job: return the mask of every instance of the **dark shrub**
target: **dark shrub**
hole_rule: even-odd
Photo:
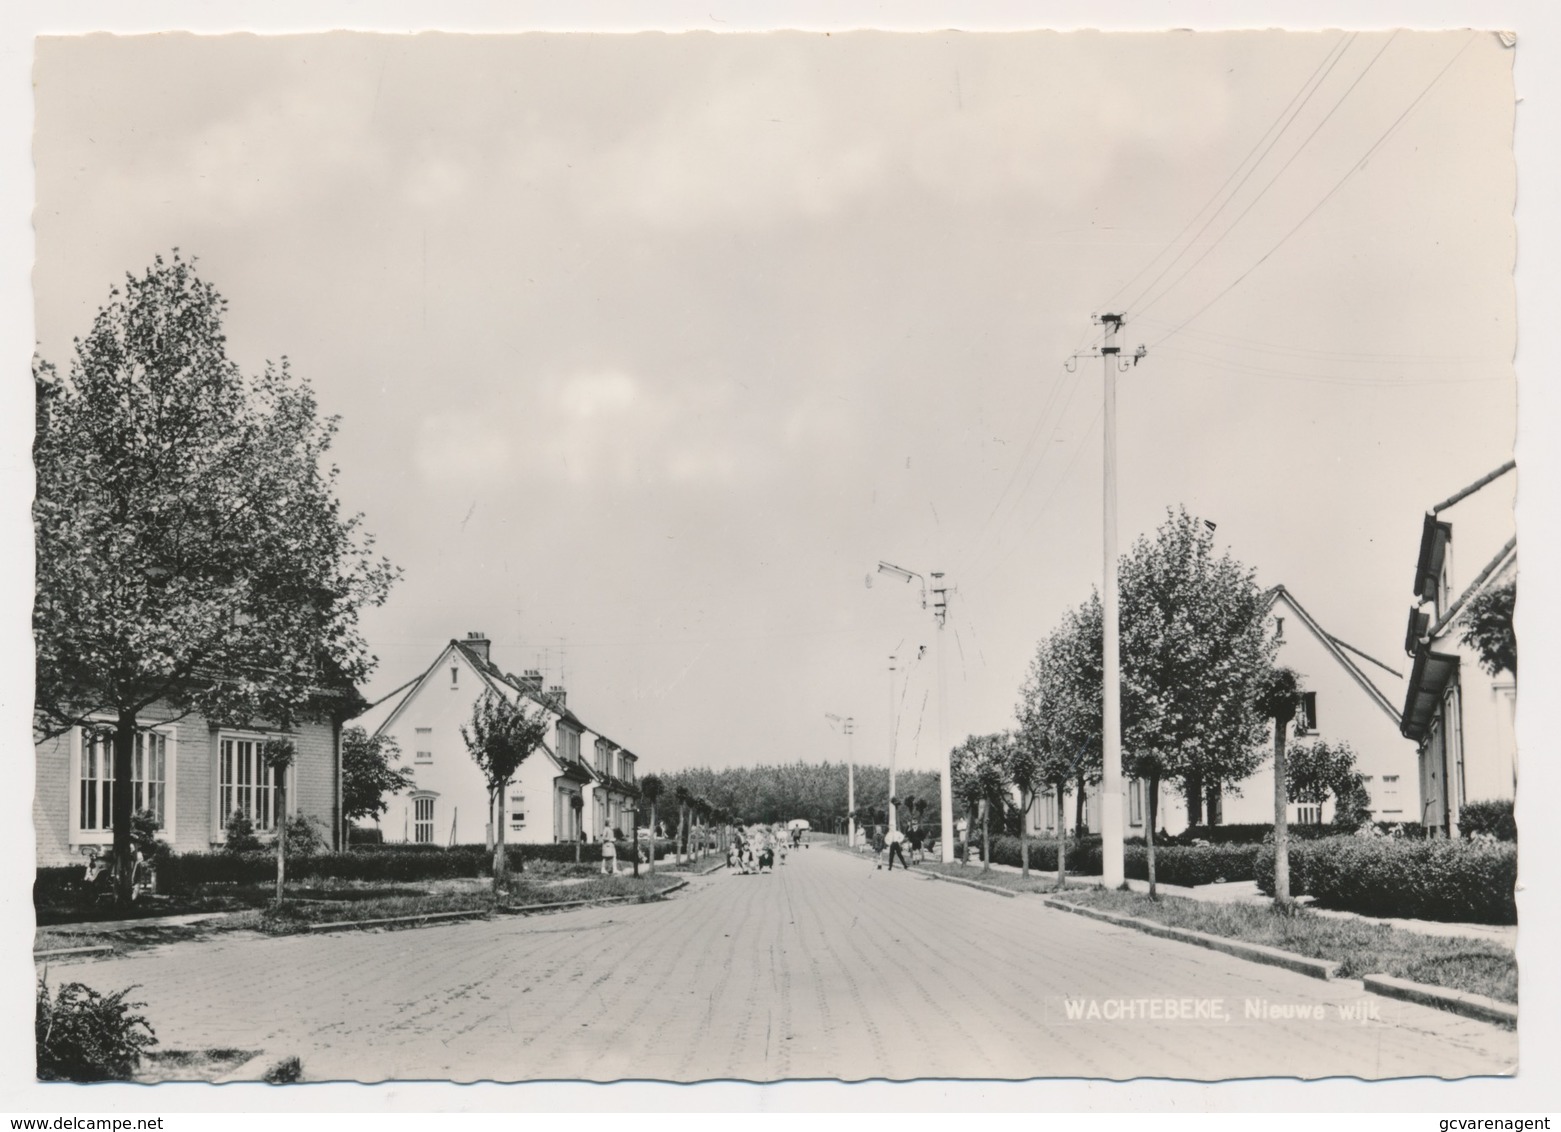
[[[347,836],[348,845],[353,848],[364,848],[383,844],[383,832],[380,828],[352,825],[348,827]]]
[[[1513,801],[1508,800],[1490,800],[1468,803],[1459,809],[1458,828],[1461,836],[1468,837],[1484,835],[1503,841],[1515,842],[1517,838]]]
[[[317,819],[305,814],[298,814],[286,825],[286,853],[289,858],[299,857],[318,853],[328,848],[327,833],[324,827]]]
[[[1405,838],[1344,836],[1290,846],[1291,895],[1313,895],[1319,906],[1351,911],[1370,916],[1500,924],[1516,924],[1515,888],[1517,867],[1516,845],[1443,839],[1413,840]],[[1273,847],[1263,845],[1256,856],[1256,877],[1261,891],[1273,895]]]
[[[37,868],[34,889],[34,907],[68,902],[76,896],[82,886],[84,875],[84,865],[41,867]]]
[[[42,976],[37,983],[35,1026],[37,1076],[44,1080],[65,1080],[79,1082],[129,1079],[139,1063],[144,1049],[158,1042],[147,1019],[131,1011],[145,1004],[124,1002],[133,987],[105,996],[79,982],[66,983],[52,999]]]
[[[1253,865],[1258,846],[1234,844],[1200,846],[1156,845],[1156,878],[1158,882],[1189,887],[1220,882],[1253,880]],[[1125,864],[1126,876],[1147,880],[1147,849],[1130,849]]]
[[[261,847],[261,842],[255,833],[252,820],[240,811],[236,811],[229,816],[225,827],[226,839],[224,845],[225,851],[232,853],[245,853]]]
[[[1196,840],[1208,841],[1212,844],[1261,844],[1271,835],[1274,827],[1271,823],[1250,823],[1210,826],[1191,826],[1174,838],[1175,843],[1189,844]],[[1341,830],[1329,825],[1291,824],[1287,826],[1288,837],[1292,840],[1314,840],[1319,838],[1338,835]]]

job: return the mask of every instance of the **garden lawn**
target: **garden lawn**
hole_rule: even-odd
[[[281,906],[266,909],[262,925],[265,930],[281,934],[307,928],[312,925],[406,918],[456,912],[488,912],[494,909],[491,879],[463,878],[365,891],[345,881],[314,898],[291,898]],[[634,877],[630,875],[569,877],[535,875],[530,870],[525,874],[513,874],[502,907],[511,908],[625,897],[650,899],[677,883],[679,878],[661,875]]]
[[[1146,894],[1083,888],[1059,894],[1060,900],[1210,934],[1274,947],[1301,955],[1340,963],[1339,976],[1351,978],[1382,974],[1480,995],[1512,1004],[1517,1003],[1517,965],[1513,951],[1490,942],[1453,937],[1427,936],[1382,925],[1322,916],[1298,908],[1293,916],[1274,911],[1271,905],[1211,903],[1168,895],[1151,901]]]

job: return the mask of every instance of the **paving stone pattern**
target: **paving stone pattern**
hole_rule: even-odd
[[[1450,1077],[1514,1072],[1518,1048],[1513,1030],[1363,993],[1358,983],[1328,983],[1052,910],[1030,895],[1007,900],[817,847],[764,876],[715,873],[668,900],[394,931],[270,938],[232,936],[53,968],[105,991],[135,983],[165,1048],[240,1047],[301,1056],[307,1080],[711,1080],[1099,1077]],[[1221,1000],[1230,1020],[1069,1019],[1068,1000],[1104,1006],[1126,1000]],[[1249,998],[1278,1013],[1322,1007],[1323,1020],[1246,1018]],[[1339,1017],[1365,999],[1378,1016],[1364,1023]]]

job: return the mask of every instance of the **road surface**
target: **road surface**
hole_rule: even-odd
[[[820,846],[791,855],[772,875],[702,877],[668,900],[406,930],[282,937],[232,936],[53,968],[50,980],[79,979],[104,992],[135,984],[165,1049],[246,1048],[300,1056],[308,1080],[712,1080],[1100,1077],[1228,1078],[1503,1074],[1516,1070],[1516,1034],[1500,1027],[1362,993],[1357,982],[1332,984],[1049,909],[1034,897],[1006,898],[912,874],[876,870],[871,862]]]

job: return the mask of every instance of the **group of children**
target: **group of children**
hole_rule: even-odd
[[[767,869],[773,871],[778,858],[779,864],[784,865],[789,847],[800,840],[800,831],[789,832],[781,825],[772,826],[755,825],[736,829],[728,851],[728,865],[739,874],[759,873]]]

